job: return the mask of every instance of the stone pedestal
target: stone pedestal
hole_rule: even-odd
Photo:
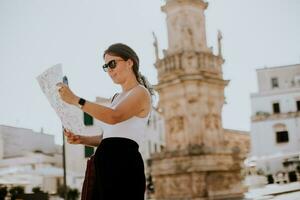
[[[152,156],[151,163],[151,173],[154,178],[155,192],[155,200],[200,200],[220,199],[224,200],[243,199],[243,194],[247,189],[241,184],[242,178],[240,172],[241,168],[239,154],[224,150],[219,152],[205,150],[201,147],[197,148],[193,147],[185,151],[161,152]]]

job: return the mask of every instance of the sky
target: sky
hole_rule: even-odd
[[[94,102],[96,96],[110,97],[121,88],[113,83],[101,67],[103,63],[102,56],[103,51],[112,43],[121,42],[125,43],[132,47],[140,57],[141,63],[140,70],[142,74],[146,75],[152,84],[157,84],[157,73],[153,64],[155,60],[152,31],[157,34],[161,57],[163,49],[168,49],[167,37],[166,16],[159,8],[166,3],[161,0],[45,0],[0,0],[0,125],[6,125],[32,129],[38,132],[42,127],[45,133],[55,135],[55,140],[59,145],[62,139],[61,122],[57,116],[39,87],[36,77],[48,68],[58,63],[63,65],[64,74],[68,76],[70,88],[79,96]],[[250,119],[251,115],[250,94],[257,92],[256,69],[267,67],[295,64],[300,63],[300,0],[208,0],[209,6],[205,12],[206,22],[207,43],[217,54],[217,31],[221,29],[223,36],[223,56],[225,60],[223,67],[223,78],[231,81],[225,90],[226,103],[223,108],[222,116],[224,128],[239,130],[250,131],[251,123]]]

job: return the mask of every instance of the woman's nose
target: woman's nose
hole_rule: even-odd
[[[109,76],[112,77],[113,73],[113,69],[109,69],[108,72]]]
[[[113,72],[113,69],[109,67],[108,66],[108,71],[109,73]]]

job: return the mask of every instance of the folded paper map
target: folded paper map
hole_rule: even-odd
[[[84,125],[83,114],[82,110],[75,106],[67,103],[62,100],[58,92],[59,87],[56,84],[63,81],[63,73],[61,64],[58,64],[52,67],[51,67],[37,77],[37,80],[43,92],[47,98],[49,102],[59,117],[61,121],[64,128],[68,129],[74,133],[78,134],[87,133],[89,128]],[[98,127],[99,130],[93,130],[100,133],[102,128]]]

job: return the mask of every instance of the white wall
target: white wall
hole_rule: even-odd
[[[298,76],[300,79],[300,65],[291,65],[287,66],[259,69],[257,71],[257,76],[258,80],[259,92],[251,95],[251,103],[252,117],[255,117],[258,112],[268,113],[270,115],[259,121],[252,121],[251,128],[251,145],[252,147],[251,154],[255,156],[273,155],[282,153],[283,154],[300,151],[300,116],[298,111],[297,113],[297,104],[296,102],[300,100],[300,81],[295,84],[291,84]],[[289,136],[289,143],[276,143],[276,134],[274,128],[274,124],[283,124],[286,126]],[[278,77],[279,88],[271,88],[271,77]],[[273,114],[273,103],[277,102],[280,106],[280,114]]]
[[[157,111],[153,109],[150,118],[150,124],[147,125],[146,132],[146,137],[144,142],[140,147],[140,151],[143,157],[144,161],[148,160],[150,157],[152,153],[160,152],[162,149],[160,147],[165,146],[164,131],[164,121],[162,117]]]
[[[65,140],[66,158],[67,180],[67,184],[72,188],[76,188],[80,191],[81,191],[82,185],[84,178],[86,167],[86,163],[88,158],[85,158],[85,149],[84,145],[79,144],[73,145],[75,144],[70,144],[66,141]],[[102,128],[105,124],[97,119],[93,118],[93,125],[89,126],[86,126],[86,131],[81,133],[76,134],[88,136],[100,135],[102,134]],[[108,104],[110,100],[105,98],[97,97],[96,99],[96,103],[103,105],[107,105]],[[82,121],[84,121],[84,118],[82,114]],[[99,128],[100,130],[101,132],[99,132]],[[96,148],[93,149],[96,150]]]
[[[289,88],[294,87],[300,87],[300,82],[294,79],[297,79],[300,75],[300,66],[299,64],[297,65],[291,65],[287,66],[275,67],[260,69],[257,70],[257,78],[258,82],[259,92],[263,92],[271,90],[277,91],[276,90]],[[272,89],[271,80],[274,77],[278,77],[279,87],[279,88]],[[293,80],[294,84],[292,82]]]
[[[4,146],[3,141],[2,134],[0,134],[0,159],[3,159],[4,153],[4,147],[3,144]]]
[[[21,185],[25,187],[25,192],[32,192],[32,187],[41,187],[42,190],[52,193],[56,193],[57,187],[56,180],[63,177],[63,169],[56,165],[61,165],[62,160],[62,156],[57,156],[47,155],[39,153],[26,153],[28,154],[18,157],[8,158],[0,160],[0,184],[11,185],[15,185],[19,186]]]
[[[65,140],[66,148],[65,146],[66,152],[66,158],[67,180],[67,184],[72,188],[76,188],[80,191],[82,190],[81,189],[84,178],[86,167],[87,158],[85,158],[85,149],[84,145],[79,144],[73,145],[75,144],[70,144],[66,141]],[[94,125],[90,126],[87,126],[86,131],[85,133],[80,133],[78,134],[88,136],[91,135],[99,135],[102,133],[97,132],[102,125],[101,126],[102,123],[94,118]]]
[[[290,118],[292,119],[280,120],[271,120],[260,122],[256,122],[252,123],[251,128],[251,155],[258,156],[271,155],[283,153],[281,154],[300,151],[300,117],[296,119]],[[273,126],[277,123],[282,123],[286,125],[289,136],[289,143],[276,143],[276,135]]]
[[[56,145],[54,142],[54,136],[48,134],[35,132],[29,129],[8,126],[0,125],[0,157],[2,151],[4,155],[0,160],[0,184],[19,185],[25,186],[25,192],[32,192],[32,188],[38,186],[42,188],[42,190],[53,193],[56,192],[56,180],[63,177],[61,146]],[[36,153],[37,150],[41,153]]]
[[[266,112],[272,115],[273,111],[273,102],[279,102],[280,106],[280,112],[282,113],[295,112],[297,111],[296,103],[297,99],[299,102],[300,98],[300,89],[298,88],[299,89],[295,89],[278,93],[278,94],[258,95],[252,95],[251,100],[251,107],[252,113],[251,111],[252,116],[256,115],[256,112],[261,112],[259,111]]]
[[[30,129],[20,128],[0,125],[0,133],[2,136],[4,143],[4,157],[9,157],[20,156],[26,154],[27,152],[40,151],[44,152],[45,153],[54,153],[57,151],[56,146],[54,140],[54,136],[48,134],[35,132]]]

